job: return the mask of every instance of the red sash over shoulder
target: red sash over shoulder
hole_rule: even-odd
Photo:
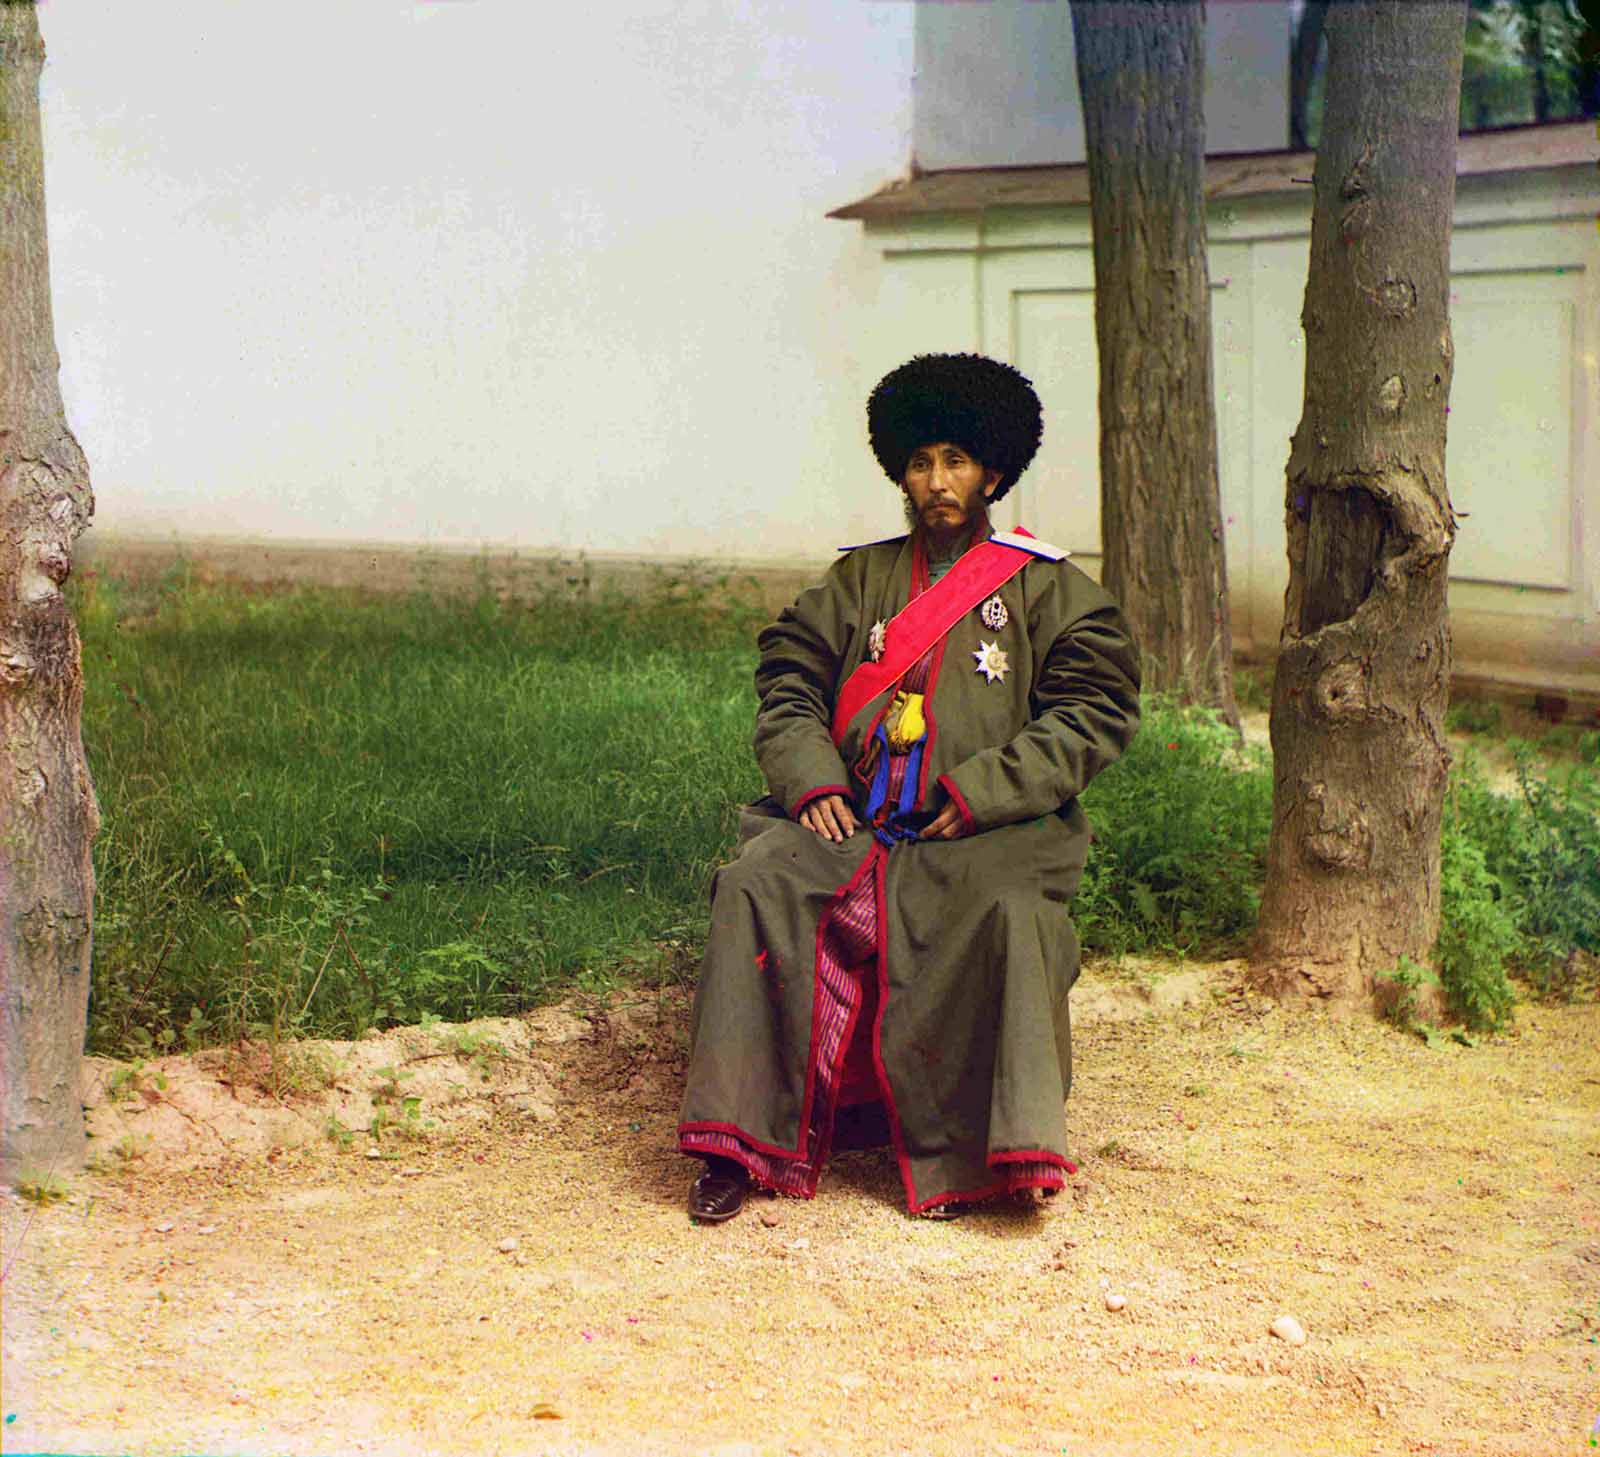
[[[909,603],[886,626],[884,651],[879,661],[863,661],[840,688],[832,721],[832,739],[840,744],[851,721],[869,702],[892,686],[965,615],[993,594],[1022,569],[1033,555],[1057,557],[1066,554],[1041,542],[1036,550],[1016,539],[1033,537],[1020,527],[1010,532],[999,533],[966,551],[940,580]]]

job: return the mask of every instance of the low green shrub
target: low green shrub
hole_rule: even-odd
[[[1468,902],[1481,907],[1490,884],[1500,909],[1498,916],[1458,915],[1496,955],[1506,940],[1499,919],[1508,920],[1515,929],[1516,946],[1507,953],[1541,993],[1560,990],[1564,968],[1574,951],[1592,956],[1600,951],[1600,774],[1580,764],[1556,773],[1540,773],[1532,747],[1511,739],[1518,788],[1514,795],[1494,793],[1474,755],[1466,755],[1453,776],[1444,829],[1447,849],[1453,836],[1476,847],[1482,866],[1458,857],[1462,882],[1481,888]]]
[[[1093,826],[1094,846],[1072,912],[1086,947],[1111,954],[1143,949],[1209,954],[1237,954],[1253,927],[1257,915],[1271,813],[1271,777],[1266,751],[1243,746],[1216,714],[1147,698],[1141,730],[1125,754],[1093,782],[1081,800]]]
[[[1446,822],[1441,837],[1441,924],[1435,954],[1441,984],[1451,1008],[1471,1030],[1497,1030],[1507,1021],[1516,999],[1507,971],[1524,946],[1514,907],[1500,879],[1488,871],[1483,849],[1455,822]]]

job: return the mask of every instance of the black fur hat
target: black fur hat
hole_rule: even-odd
[[[873,390],[867,402],[870,448],[887,475],[897,484],[903,481],[910,456],[919,447],[944,440],[961,446],[983,465],[1002,473],[991,499],[997,501],[1007,493],[1034,457],[1042,436],[1041,405],[1030,381],[1009,365],[977,354],[921,354],[887,374]]]

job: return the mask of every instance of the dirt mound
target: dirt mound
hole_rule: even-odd
[[[145,1171],[249,1160],[329,1144],[389,1157],[409,1146],[461,1133],[503,1114],[525,1115],[537,1123],[552,1123],[577,1065],[608,1086],[640,1093],[680,1067],[686,1047],[688,994],[675,989],[645,998],[583,999],[526,1016],[375,1031],[359,1042],[304,1040],[271,1047],[260,1042],[132,1063],[86,1057],[85,1106],[95,1168],[137,1161]],[[1242,963],[1226,962],[1178,968],[1151,959],[1127,958],[1108,976],[1090,977],[1074,999],[1074,1021],[1133,1020],[1201,1005],[1236,975]]]
[[[126,1065],[102,1058],[86,1058],[86,1119],[96,1165],[137,1160],[147,1169],[254,1158],[325,1143],[383,1151],[491,1120],[499,1111],[521,1113],[542,1122],[554,1119],[561,1048],[596,1035],[596,1022],[563,1008],[546,1008],[523,1019],[504,1018],[376,1032],[360,1042],[309,1040],[272,1046],[260,1042]]]

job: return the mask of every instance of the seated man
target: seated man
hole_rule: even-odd
[[[987,514],[1032,460],[1041,436],[1040,404],[1028,380],[1007,365],[974,355],[917,356],[881,380],[868,401],[870,446],[905,498],[911,534],[851,550],[760,635],[755,753],[772,795],[742,812],[738,855],[715,875],[711,931],[697,993],[678,1147],[708,1165],[690,1191],[690,1214],[708,1223],[734,1216],[752,1179],[776,1192],[811,1197],[840,1122],[859,1147],[873,1122],[894,1148],[910,1213],[949,1217],[996,1193],[1061,1188],[1066,1161],[1064,1101],[1071,1077],[1067,997],[1078,970],[1078,943],[1067,909],[1083,870],[1090,835],[1076,796],[1126,746],[1138,726],[1138,657],[1116,604],[1059,550],[1022,532],[995,532]]]

